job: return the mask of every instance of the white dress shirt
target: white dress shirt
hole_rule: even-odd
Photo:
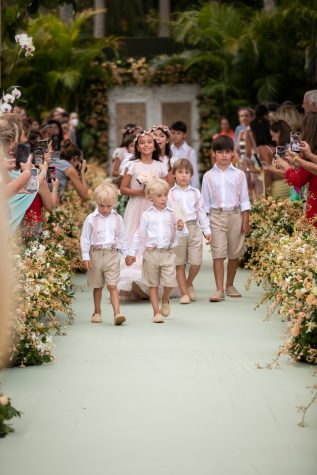
[[[202,196],[205,207],[206,213],[210,213],[211,209],[216,209],[231,210],[236,207],[240,207],[241,211],[251,210],[251,206],[248,193],[247,179],[244,172],[236,168],[231,164],[224,170],[221,170],[216,163],[212,169],[204,174],[202,186]]]
[[[186,212],[189,221],[193,220],[197,220],[202,230],[205,235],[211,234],[209,220],[206,214],[205,208],[201,194],[199,190],[190,185],[184,189],[175,184],[171,189],[169,193],[168,201],[168,205],[171,209],[174,201],[178,203],[183,207]]]
[[[134,237],[129,250],[129,255],[134,256],[138,253],[141,245],[151,248],[166,249],[177,246],[177,237],[183,235],[188,235],[188,230],[185,224],[183,231],[176,230],[176,225],[177,219],[173,211],[168,207],[161,211],[156,208],[153,204],[148,210],[144,212],[141,218],[140,225]]]
[[[185,140],[182,145],[178,148],[173,144],[171,145],[172,157],[171,161],[172,165],[177,159],[188,159],[191,163],[193,167],[194,173],[190,182],[192,186],[199,189],[200,187],[198,168],[197,157],[196,153],[194,149],[188,145]]]
[[[128,253],[128,245],[123,220],[121,216],[116,211],[112,210],[109,216],[106,217],[99,213],[98,207],[94,212],[88,215],[84,222],[80,241],[82,256],[82,260],[90,260],[89,251],[91,246],[94,245],[106,249],[110,249],[113,247],[117,248],[125,257]]]

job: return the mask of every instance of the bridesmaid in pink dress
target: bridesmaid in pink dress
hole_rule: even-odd
[[[160,152],[160,148],[150,131],[145,131],[136,136],[135,147],[135,158],[128,162],[121,184],[120,191],[122,195],[127,195],[129,199],[124,216],[124,222],[129,246],[139,226],[142,214],[151,206],[151,202],[145,198],[144,185],[139,183],[138,179],[142,182],[148,178],[164,178],[168,176],[168,171],[165,165],[159,160]],[[129,267],[122,263],[120,278],[118,289],[127,296],[132,289],[140,296],[147,297],[147,288],[142,286],[142,267],[143,250],[137,255],[137,260],[133,267]],[[142,291],[139,291],[141,287]]]
[[[159,145],[160,149],[160,161],[166,165],[168,172],[167,180],[170,187],[173,187],[175,183],[175,179],[172,173],[172,165],[171,161],[172,157],[172,153],[170,145],[171,133],[169,128],[165,125],[152,125],[151,131]]]

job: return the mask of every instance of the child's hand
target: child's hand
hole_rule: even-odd
[[[206,236],[205,234],[205,238],[207,242],[207,244],[210,244],[212,240],[212,235],[211,234],[207,234]]]
[[[184,228],[184,222],[182,220],[178,220],[177,223],[177,229],[178,231],[182,231]]]
[[[249,233],[250,229],[249,222],[243,222],[242,225],[241,232],[246,235]]]
[[[126,256],[125,261],[125,262],[127,266],[131,266],[135,261],[136,263],[136,257],[134,256]]]
[[[91,269],[91,264],[90,260],[84,260],[83,263],[84,266],[86,270],[87,270]]]

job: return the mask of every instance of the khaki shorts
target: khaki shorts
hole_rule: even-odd
[[[172,249],[159,249],[156,248],[152,249],[145,249],[143,257],[143,275],[142,273],[143,282],[149,287],[158,287],[161,282],[164,287],[176,287],[177,285],[176,277],[175,254]]]
[[[242,215],[241,211],[230,211],[212,210],[210,214],[210,221],[212,237],[211,246],[211,250],[213,259],[222,258],[235,259],[240,257],[246,252],[245,241],[245,235],[241,232],[242,224]]]
[[[90,257],[91,267],[88,271],[87,278],[88,276],[88,286],[92,288],[102,288],[106,285],[117,286],[119,280],[120,272],[120,258],[119,253],[117,249],[103,249],[91,248],[90,253]]]
[[[203,242],[202,233],[200,228],[198,224],[193,224],[188,223],[187,225],[189,233],[187,236],[179,237],[178,236],[177,245],[174,249],[176,257],[175,261],[176,265],[184,265],[188,263],[192,265],[201,265],[202,261],[203,247]]]

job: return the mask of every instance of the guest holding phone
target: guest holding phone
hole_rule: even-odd
[[[88,187],[85,174],[86,172],[86,161],[82,159],[82,153],[80,149],[69,140],[66,140],[62,142],[58,158],[53,154],[51,162],[56,168],[56,175],[59,181],[58,192],[59,196],[62,196],[70,181],[71,182],[80,198],[84,200],[88,199]]]

